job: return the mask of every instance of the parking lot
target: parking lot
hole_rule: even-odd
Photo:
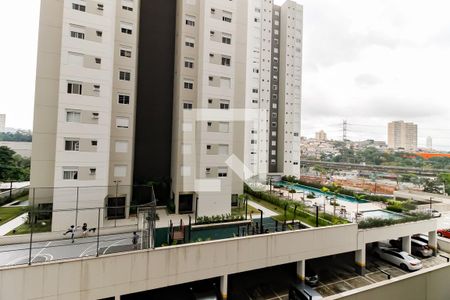
[[[379,282],[388,280],[388,274],[393,278],[403,275],[407,273],[396,266],[374,257],[368,250],[366,272],[364,276],[356,274],[353,252],[334,256],[320,258],[307,261],[307,269],[313,269],[319,276],[319,283],[313,288],[324,297],[330,296]],[[228,290],[228,299],[249,300],[288,300],[288,291],[291,283],[297,281],[296,274],[296,264],[292,263],[280,266],[229,275]],[[215,289],[218,293],[219,278],[203,281],[204,282],[191,283],[125,296],[121,298],[134,300],[141,299],[192,299],[190,291],[192,287],[202,285],[207,289]],[[421,259],[424,269],[447,262],[446,257],[439,256]],[[449,254],[440,252],[439,254],[449,257]]]
[[[353,253],[348,253],[331,257],[325,257],[308,261],[307,266],[315,270],[319,276],[319,284],[313,288],[324,297],[330,296],[361,287],[388,280],[388,274],[393,278],[406,274],[407,272],[389,263],[374,257],[368,253],[367,258],[366,272],[363,276],[356,273],[354,265],[354,257]],[[295,264],[290,264],[284,266],[249,272],[233,276],[230,282],[230,290],[229,299],[274,300],[287,300],[290,282],[295,281]],[[428,268],[440,264],[448,262],[446,258],[439,255],[428,258],[420,258],[424,268]],[[440,252],[439,254],[449,257],[449,254]]]
[[[393,278],[403,275],[407,272],[389,263],[369,255],[367,258],[366,272],[364,276],[359,275],[355,272],[350,271],[347,269],[343,269],[338,266],[333,266],[328,277],[321,279],[319,284],[315,289],[324,297],[329,296],[365,286],[382,281],[388,280],[388,273]],[[421,259],[424,268],[428,268],[439,264],[447,262],[446,258],[440,256]]]

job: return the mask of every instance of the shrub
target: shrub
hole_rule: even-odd
[[[422,220],[430,219],[432,217],[428,214],[419,213],[417,214],[412,214],[400,219],[392,219],[372,218],[368,218],[363,220],[359,222],[358,227],[361,229],[363,229],[381,227],[410,222],[414,222]]]
[[[389,205],[385,208],[388,210],[394,212],[400,213],[404,210],[402,208],[394,205]]]

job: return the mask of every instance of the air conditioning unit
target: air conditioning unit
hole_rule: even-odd
[[[92,119],[99,119],[99,113],[92,113]]]

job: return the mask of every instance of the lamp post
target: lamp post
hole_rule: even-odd
[[[117,219],[118,203],[118,188],[121,181],[122,180],[115,180],[113,181],[115,184],[115,207],[114,211],[115,213],[114,220],[115,224],[114,227],[118,226],[117,225]]]
[[[245,199],[244,197],[245,203],[245,218],[247,221],[248,217],[248,195],[245,195]]]
[[[261,209],[257,209],[260,211],[260,232],[262,235],[263,231],[263,211]]]

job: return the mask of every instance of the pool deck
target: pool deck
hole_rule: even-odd
[[[385,209],[386,205],[380,202],[374,202],[360,203],[358,204],[354,202],[346,201],[337,199],[337,203],[340,205],[336,207],[336,210],[334,210],[334,206],[330,205],[330,200],[326,200],[325,196],[319,196],[314,199],[307,199],[305,193],[300,193],[290,194],[285,190],[273,189],[278,192],[282,192],[285,197],[293,197],[293,201],[303,202],[302,197],[305,197],[305,200],[310,201],[314,204],[320,206],[323,210],[324,203],[326,212],[332,215],[335,213],[339,217],[340,210],[344,207],[347,213],[347,218],[352,221],[354,220],[357,212]],[[269,186],[267,186],[267,190],[269,190]]]

